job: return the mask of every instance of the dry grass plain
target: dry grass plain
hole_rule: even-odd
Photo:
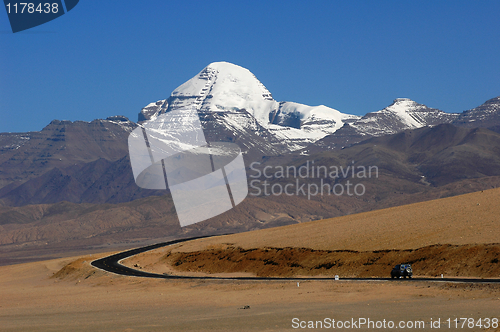
[[[444,323],[445,319],[500,317],[500,284],[472,285],[441,283],[393,281],[354,282],[342,281],[304,281],[299,283],[280,281],[226,281],[204,280],[193,281],[155,280],[114,275],[99,271],[90,266],[90,261],[107,254],[101,254],[0,267],[0,331],[296,331],[292,326],[293,317],[308,322],[330,318],[337,320],[348,320],[362,317],[376,321],[426,321],[441,319],[441,329],[451,330]],[[328,251],[342,250],[359,251],[397,250],[416,249],[434,245],[483,246],[488,244],[494,248],[499,242],[500,191],[495,189],[461,196],[338,218],[228,236],[205,239],[161,249],[129,259],[127,264],[139,264],[145,269],[167,269],[170,273],[175,270],[160,260],[168,253],[180,255],[199,255],[217,251],[224,253],[239,248],[264,250],[268,248],[304,248]],[[477,331],[500,331],[499,328],[476,327],[460,330]],[[199,275],[213,272],[201,270],[188,272]],[[428,323],[421,331],[434,331]],[[235,271],[232,275],[244,273],[256,274],[252,272]]]

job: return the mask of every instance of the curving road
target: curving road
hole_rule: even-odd
[[[175,279],[210,280],[245,280],[278,281],[331,280],[335,280],[335,277],[313,277],[309,278],[287,277],[207,277],[185,276],[159,274],[147,272],[130,268],[119,263],[123,259],[136,255],[140,253],[171,245],[192,240],[209,237],[208,236],[197,237],[182,239],[159,243],[122,252],[96,260],[91,262],[91,265],[104,271],[120,275],[150,278]],[[456,278],[413,278],[409,279],[397,279],[409,282],[426,281],[435,282],[447,282],[470,283],[500,283],[500,279]],[[394,279],[386,278],[341,278],[341,280],[358,281],[389,281]]]

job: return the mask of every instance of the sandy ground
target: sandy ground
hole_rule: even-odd
[[[431,328],[430,322],[440,319],[441,330],[500,331],[484,325],[485,318],[500,318],[500,284],[470,285],[439,282],[410,282],[403,280],[362,282],[336,281],[307,281],[299,282],[267,281],[193,281],[159,280],[120,276],[106,273],[90,266],[91,261],[106,254],[101,254],[0,267],[0,331],[295,331],[293,320],[303,321],[346,320],[364,318],[376,322],[424,321],[426,325],[418,331],[435,331],[437,327]],[[174,251],[180,253],[193,251],[232,248],[296,247],[323,250],[349,249],[353,250],[414,249],[440,243],[457,245],[499,243],[500,190],[496,189],[462,196],[327,220],[202,240],[175,246]],[[446,319],[473,318],[475,325],[481,317],[483,325],[470,328],[448,328]],[[144,257],[152,262],[171,248],[163,248]],[[364,330],[391,331],[386,328]]]
[[[426,322],[458,318],[463,317],[476,319],[499,316],[500,300],[500,285],[465,286],[457,284],[420,282],[411,284],[403,281],[387,282],[308,281],[299,283],[294,282],[173,281],[155,280],[110,275],[92,268],[89,264],[94,257],[81,257],[77,269],[60,278],[51,277],[62,267],[75,259],[63,259],[0,267],[0,331],[293,331],[292,320],[314,321],[327,319],[344,320],[364,318],[375,321],[390,320],[396,322],[422,320]],[[422,331],[435,330],[428,323]],[[467,329],[473,331],[488,330],[484,328]],[[247,305],[250,309],[240,309]]]

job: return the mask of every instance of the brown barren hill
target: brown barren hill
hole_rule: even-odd
[[[415,249],[436,244],[451,244],[500,243],[500,188],[479,192],[369,212],[310,222],[213,238],[202,239],[177,246],[177,251],[189,251],[202,250],[221,243],[229,243],[234,246],[247,249],[266,247],[300,247],[321,250],[355,250],[359,251],[391,249]]]
[[[261,276],[338,275],[348,277],[387,277],[393,265],[408,262],[414,264],[415,274],[422,276],[451,276],[500,278],[500,224],[499,217],[500,188],[465,195],[330,219],[224,236],[202,239],[139,255],[128,260],[126,264],[140,266],[153,272],[178,274],[193,273],[224,274],[229,273],[248,273]]]

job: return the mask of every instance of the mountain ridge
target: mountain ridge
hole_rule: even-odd
[[[196,75],[174,90],[169,97],[146,105],[138,115],[139,125],[149,120],[154,121],[159,115],[181,108],[197,108],[201,121],[208,136],[213,135],[215,140],[220,140],[224,137],[238,137],[244,154],[253,149],[264,155],[277,155],[300,150],[308,154],[308,147],[314,144],[328,149],[339,148],[370,138],[396,133],[405,130],[447,123],[471,127],[494,123],[500,126],[500,97],[492,98],[476,108],[462,113],[448,113],[416,102],[408,98],[396,98],[393,103],[383,109],[360,116],[343,113],[335,109],[323,105],[310,106],[288,101],[275,101],[271,93],[248,69],[225,62],[216,62],[210,64]],[[248,141],[259,142],[264,137],[266,145],[259,144],[253,145]],[[241,141],[241,136],[247,136],[246,140]],[[214,133],[223,132],[223,135]]]
[[[309,106],[292,102],[277,102],[263,84],[247,69],[228,63],[214,63],[206,67],[198,74],[174,90],[169,98],[148,104],[139,112],[137,124],[122,116],[115,116],[89,122],[54,120],[39,132],[19,133],[0,133],[0,204],[17,206],[29,204],[54,203],[68,196],[72,202],[107,203],[118,203],[163,193],[156,191],[143,190],[136,187],[130,174],[130,164],[128,157],[127,139],[130,132],[147,121],[153,121],[164,113],[183,107],[196,107],[206,136],[209,141],[227,141],[239,144],[244,154],[246,163],[284,156],[290,161],[302,156],[313,155],[326,151],[338,151],[375,137],[383,137],[390,133],[396,133],[444,124],[467,128],[487,127],[496,132],[500,132],[500,97],[492,98],[476,108],[460,113],[448,113],[425,106],[407,98],[397,98],[387,108],[361,116],[351,116],[325,106]],[[451,153],[467,154],[464,144],[459,152],[456,147],[449,155],[441,155],[450,162],[454,160]],[[440,166],[437,159],[431,168]],[[77,173],[89,174],[86,179]],[[450,134],[454,129],[447,127]],[[118,171],[120,176],[112,175]]]
[[[252,136],[253,132],[257,132],[257,136],[265,137],[268,144],[272,148],[262,148],[261,152],[265,154],[279,154],[297,150],[333,132],[342,126],[344,120],[358,118],[358,116],[344,114],[338,111],[322,105],[314,107],[291,102],[278,102],[274,100],[271,93],[267,89],[249,70],[239,66],[225,62],[216,62],[210,64],[192,78],[175,89],[171,94],[169,98],[148,104],[139,114],[138,119],[143,123],[148,120],[153,121],[161,114],[184,108],[196,108],[205,129],[208,121],[219,125],[211,131],[206,132],[207,139],[211,140],[210,134],[219,131],[227,132],[229,127],[234,136],[239,136],[243,133]],[[260,146],[251,146],[245,142],[241,148],[245,152],[252,148],[257,150]],[[219,140],[221,135],[216,135],[215,139]]]

